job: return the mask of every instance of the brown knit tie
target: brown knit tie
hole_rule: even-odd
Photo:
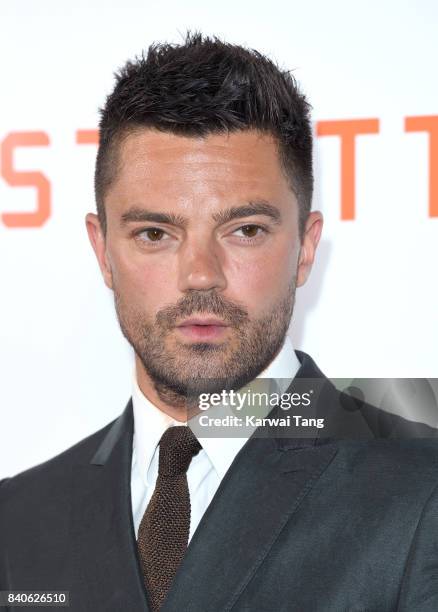
[[[163,603],[175,574],[187,548],[190,525],[190,498],[186,473],[193,456],[199,452],[201,446],[191,430],[188,426],[172,426],[165,431],[160,440],[159,461],[159,471],[155,489],[141,522],[138,534],[138,550],[146,588],[153,612],[157,612]]]

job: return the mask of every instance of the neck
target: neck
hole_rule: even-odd
[[[200,410],[190,410],[187,406],[185,398],[178,396],[170,391],[165,392],[161,392],[145,370],[137,355],[135,357],[137,383],[141,391],[149,401],[165,414],[177,421],[186,423],[188,419]]]
[[[137,383],[144,396],[155,406],[162,412],[178,422],[187,422],[188,420],[201,412],[197,401],[194,402],[190,405],[186,398],[176,393],[168,388],[161,387],[154,382],[145,369],[139,357],[135,354],[136,373]],[[268,367],[276,360],[284,344],[286,335],[281,345]],[[266,367],[261,374],[262,378],[264,374],[273,377],[275,374]],[[285,369],[286,374],[280,374],[280,377],[288,378],[287,369],[283,367],[279,369]],[[298,363],[292,349],[292,355]],[[295,370],[292,375],[295,375]]]

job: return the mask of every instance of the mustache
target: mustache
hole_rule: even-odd
[[[195,313],[199,313],[215,315],[222,318],[225,322],[231,326],[239,326],[248,321],[249,317],[248,312],[244,308],[233,303],[227,299],[213,291],[209,292],[202,292],[194,290],[181,298],[175,305],[168,306],[160,310],[156,315],[156,319],[157,323],[160,327],[167,328],[173,327],[179,319],[190,316]]]

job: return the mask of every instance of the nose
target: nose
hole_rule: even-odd
[[[203,238],[204,239],[192,240],[188,239],[179,252],[178,272],[178,290],[185,293],[189,290],[208,290],[212,289],[221,290],[225,289],[227,285],[225,276],[223,270],[223,264],[219,248],[210,240]]]

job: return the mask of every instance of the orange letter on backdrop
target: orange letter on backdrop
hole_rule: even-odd
[[[415,116],[405,118],[405,130],[408,132],[415,132],[426,131],[429,135],[429,215],[432,217],[438,217],[438,178],[434,172],[438,171],[438,116]]]
[[[379,132],[379,119],[359,119],[356,120],[319,121],[316,125],[316,132],[318,136],[339,136],[341,139],[341,220],[353,220],[355,217],[355,140],[357,135],[366,134],[374,134]]]
[[[95,129],[91,130],[77,130],[76,135],[76,144],[98,144],[99,138],[98,130]]]
[[[41,172],[34,172],[16,171],[13,167],[13,153],[15,148],[21,147],[45,146],[49,145],[49,136],[44,132],[16,132],[8,134],[1,144],[2,176],[9,185],[14,186],[34,186],[37,190],[37,210],[33,212],[2,213],[2,219],[4,224],[9,227],[41,227],[49,217],[51,212],[50,195],[50,184],[47,178]]]

